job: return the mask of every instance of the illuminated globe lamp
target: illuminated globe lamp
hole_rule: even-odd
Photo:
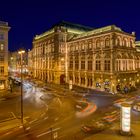
[[[131,105],[126,103],[122,103],[121,108],[121,132],[120,130],[121,135],[127,136],[131,136],[132,135],[131,126]]]

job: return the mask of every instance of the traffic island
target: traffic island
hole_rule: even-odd
[[[130,132],[125,132],[121,130],[120,132],[119,130],[119,134],[123,136],[134,136],[134,135],[131,130]]]

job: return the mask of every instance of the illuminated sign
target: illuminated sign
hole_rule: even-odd
[[[131,106],[129,104],[123,103],[125,104],[122,104],[121,112],[122,110],[121,115],[122,119],[121,117],[121,123],[122,131],[125,132],[130,132],[130,128],[131,116]]]

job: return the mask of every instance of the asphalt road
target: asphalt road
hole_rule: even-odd
[[[60,89],[58,88],[52,87],[52,90],[45,91],[40,87],[32,85],[31,87],[26,87],[24,91],[24,114],[26,121],[27,119],[26,129],[24,133],[23,129],[18,129],[10,133],[3,136],[2,139],[11,140],[11,139],[18,140],[28,140],[32,139],[45,140],[59,139],[64,140],[70,140],[77,139],[81,140],[89,136],[90,135],[88,135],[81,131],[81,125],[91,121],[92,120],[97,120],[103,117],[105,114],[115,110],[120,110],[120,109],[113,106],[113,102],[119,98],[120,97],[114,96],[108,96],[97,94],[91,94],[84,97],[89,102],[95,104],[97,108],[95,112],[91,112],[93,113],[86,115],[82,115],[85,117],[79,117],[76,115],[77,111],[76,107],[77,101],[82,100],[83,100],[83,97],[81,97],[70,95],[64,95],[60,93],[64,93],[63,92],[61,88]],[[4,111],[4,114],[8,112],[12,112],[16,115],[14,116],[19,116],[20,112],[20,97],[17,97],[12,99],[0,102],[0,106],[4,107]],[[3,108],[0,108],[0,112],[1,110],[2,112]]]

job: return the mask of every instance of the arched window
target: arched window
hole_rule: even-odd
[[[109,53],[106,53],[104,56],[104,70],[106,71],[110,71],[110,59],[111,57]]]
[[[85,70],[85,56],[82,56],[81,59],[81,70]]]
[[[75,70],[78,70],[79,68],[79,57],[77,55],[75,58]]]
[[[121,46],[121,38],[119,36],[116,40],[116,44],[117,46]]]
[[[93,63],[93,61],[92,56],[88,56],[88,68],[86,68],[90,71],[92,71]]]
[[[96,44],[96,48],[100,48],[101,44],[101,43],[100,39],[97,39]]]
[[[105,40],[105,47],[109,47],[110,45],[110,40],[111,39],[107,38]]]
[[[101,70],[101,61],[100,57],[101,59],[100,55],[97,55],[96,58],[96,70],[99,71]]]
[[[128,47],[128,43],[126,38],[124,38],[123,42],[123,46]]]
[[[116,56],[116,70],[119,71],[121,70],[121,64],[122,54],[120,53],[119,52]]]
[[[73,69],[73,58],[74,57],[70,56],[69,67],[71,69]]]

